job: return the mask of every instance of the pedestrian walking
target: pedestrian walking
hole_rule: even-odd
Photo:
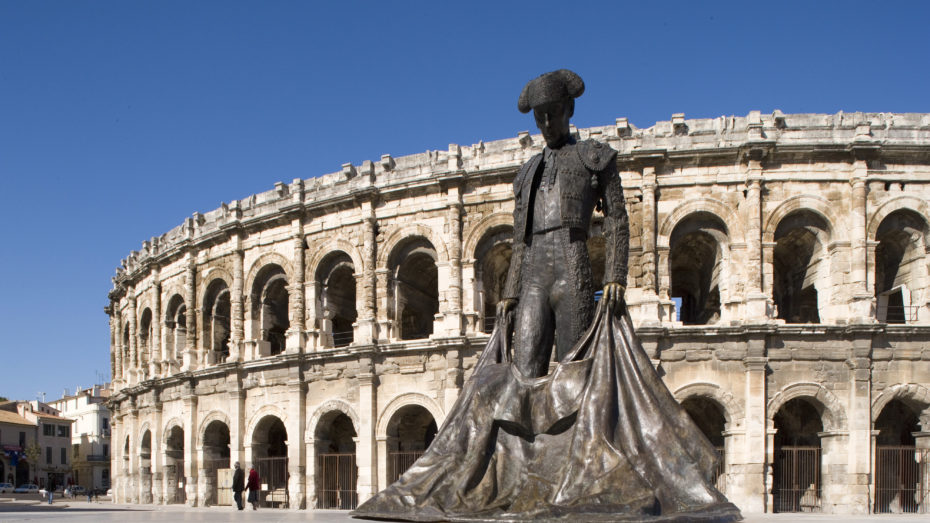
[[[260,480],[258,472],[252,467],[250,467],[247,484],[246,486],[249,490],[248,501],[252,506],[253,510],[257,510],[258,501],[258,495],[260,487]]]
[[[242,494],[245,489],[245,483],[244,472],[241,468],[239,462],[235,462],[234,466],[235,470],[232,482],[232,489],[234,493],[234,499],[238,510],[243,510],[244,506]]]
[[[53,495],[55,486],[54,483],[50,482],[48,488],[48,503],[49,505],[53,504]]]

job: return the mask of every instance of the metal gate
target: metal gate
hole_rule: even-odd
[[[715,447],[715,450],[718,456],[718,460],[712,476],[712,482],[721,493],[726,494],[726,456],[725,447],[721,446],[722,447]]]
[[[287,489],[288,471],[288,457],[270,457],[253,459],[253,466],[259,475],[260,482],[259,501],[262,506],[282,508],[288,508],[289,494]]]
[[[317,480],[317,508],[324,509],[338,509],[351,510],[356,508],[358,503],[357,488],[357,475],[356,458],[354,453],[324,453],[318,455],[316,472]]]
[[[877,446],[876,451],[875,473],[876,477],[874,513],[930,513],[930,497],[927,492],[930,487],[930,449],[919,449],[912,446]]]
[[[821,508],[821,447],[784,446],[775,448],[775,459],[773,465],[773,506],[774,512],[819,512]]]
[[[206,490],[203,502],[204,506],[219,505],[224,505],[219,499],[219,491],[218,470],[225,469],[229,469],[229,458],[222,458],[218,459],[207,459],[203,460],[200,473],[205,477]],[[232,503],[225,503],[226,506]]]
[[[396,451],[388,453],[388,484],[393,483],[423,455],[424,451]]]

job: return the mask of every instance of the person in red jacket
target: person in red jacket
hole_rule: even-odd
[[[248,501],[252,506],[253,510],[257,510],[258,500],[258,494],[260,487],[260,480],[258,472],[252,467],[250,467],[246,488],[249,490]]]

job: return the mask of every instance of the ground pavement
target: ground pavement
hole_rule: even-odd
[[[130,522],[189,522],[222,523],[242,521],[285,522],[297,521],[323,523],[361,522],[348,516],[348,512],[331,510],[292,510],[266,509],[237,511],[229,507],[192,508],[181,505],[158,506],[154,505],[127,505],[113,504],[102,499],[99,503],[88,503],[84,500],[74,499],[61,499],[50,505],[35,496],[13,498],[5,496],[0,498],[0,523],[27,521],[62,521],[82,523],[103,522],[125,523]],[[929,515],[860,515],[782,514],[747,514],[744,518],[745,523],[860,523],[864,522],[883,523],[927,523],[930,519]]]

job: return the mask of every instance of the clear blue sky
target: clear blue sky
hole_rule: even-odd
[[[839,111],[929,112],[930,2],[603,2],[486,2],[102,1],[1,1],[0,6],[0,317],[0,396],[33,400],[40,391],[55,399],[66,388],[93,384],[99,370],[109,377],[109,325],[103,310],[116,265],[144,240],[164,233],[189,216],[273,187],[274,182],[317,176],[388,153],[396,156],[516,136],[520,130],[535,130],[531,116],[518,113],[515,102],[524,83],[540,73],[566,66],[578,72],[588,84],[573,121],[579,127],[609,124],[622,115],[641,128],[681,111],[689,118],[747,114],[749,110],[832,113]]]

